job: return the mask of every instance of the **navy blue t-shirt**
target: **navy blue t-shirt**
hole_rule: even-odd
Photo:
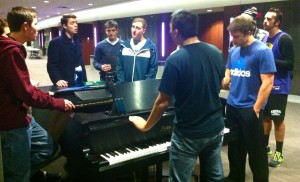
[[[184,46],[168,57],[166,63],[159,90],[160,91],[175,97],[175,101],[174,105],[176,114],[174,121],[174,129],[188,137],[207,137],[223,130],[224,126],[222,115],[222,106],[220,101],[219,94],[221,87],[221,82],[224,76],[225,69],[223,57],[221,53],[215,46],[202,42]]]

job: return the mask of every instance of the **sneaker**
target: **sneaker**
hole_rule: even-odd
[[[277,150],[273,158],[274,159],[271,159],[270,163],[269,161],[269,166],[272,167],[279,167],[284,160],[283,157],[283,155],[279,152]]]
[[[270,147],[271,146],[267,146],[267,153],[268,155],[272,155],[272,151]]]

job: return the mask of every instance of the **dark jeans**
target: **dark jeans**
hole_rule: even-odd
[[[170,175],[169,182],[188,182],[190,181],[193,169],[198,156],[200,160],[200,177],[201,181],[205,182],[214,181],[212,182],[222,181],[223,177],[223,168],[221,158],[221,151],[223,135],[223,131],[210,137],[197,139],[190,139],[185,137],[177,132],[172,132],[169,165],[170,163]]]
[[[261,113],[258,119],[252,107],[250,108],[236,108],[229,105],[227,107],[226,116],[229,122],[233,124],[238,126],[239,135],[238,139],[228,144],[228,153],[229,165],[230,169],[229,178],[235,181],[240,182],[245,182],[245,168],[247,153],[249,157],[249,162],[250,168],[253,174],[253,182],[268,182],[269,171],[268,162],[268,158],[264,142],[263,127],[263,112],[259,112]]]
[[[57,148],[54,142],[52,137],[32,118],[31,122],[28,126],[7,131],[1,131],[2,149],[3,158],[4,174],[5,182],[29,182],[30,173],[34,174],[37,170],[38,171],[43,163],[50,159]]]

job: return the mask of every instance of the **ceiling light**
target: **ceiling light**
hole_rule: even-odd
[[[49,3],[49,1],[44,1],[44,3]]]
[[[208,9],[207,12],[212,12],[212,10],[210,9]]]
[[[73,11],[76,9],[72,8],[69,10]]]
[[[89,6],[93,6],[93,4],[91,3],[89,4],[87,5]]]
[[[36,7],[32,7],[32,9],[36,9]]]
[[[57,12],[57,14],[60,14],[60,12]]]

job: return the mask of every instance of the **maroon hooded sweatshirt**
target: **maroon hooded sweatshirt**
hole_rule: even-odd
[[[36,86],[31,85],[30,80],[28,69],[26,65],[25,60],[27,54],[24,46],[20,43],[11,38],[4,37],[0,36],[0,130],[5,131],[13,129],[27,126],[31,122],[31,118],[27,115],[27,111],[28,107],[24,106],[23,103],[29,106],[44,109],[56,109],[64,112],[65,103],[64,105],[64,99],[56,99],[49,95],[49,93],[43,92],[35,87]]]

